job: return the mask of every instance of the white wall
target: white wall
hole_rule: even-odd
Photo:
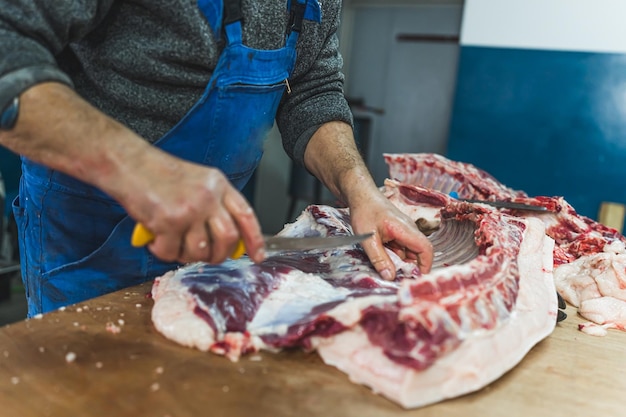
[[[622,53],[626,52],[626,1],[622,0],[467,0],[465,4],[461,35],[461,43],[465,46],[478,46],[556,50],[588,52],[611,52]]]

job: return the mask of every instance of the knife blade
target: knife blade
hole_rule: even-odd
[[[372,233],[358,235],[317,237],[279,237],[277,236],[265,238],[265,247],[266,251],[303,251],[317,249],[327,249],[351,245],[359,243],[373,235]],[[146,228],[141,224],[137,224],[134,229],[131,238],[131,244],[135,247],[142,247],[148,244],[154,239],[154,235]],[[238,259],[245,253],[246,247],[241,239],[231,257],[233,259]]]
[[[373,233],[343,236],[293,237],[269,237],[265,239],[265,248],[269,251],[281,251],[288,250],[301,251],[315,249],[326,249],[344,246],[348,246],[359,243],[373,235]]]
[[[493,206],[491,207],[501,208],[521,210],[538,211],[544,212],[545,211],[550,211],[547,207],[528,204],[524,203],[520,203],[508,201],[478,200],[480,199],[465,199],[459,198],[458,194],[455,190],[449,193],[449,196],[460,201],[477,204],[485,204]]]

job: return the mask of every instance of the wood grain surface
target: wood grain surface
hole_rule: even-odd
[[[199,416],[222,417],[340,416],[344,417],[483,416],[531,417],[626,416],[626,332],[610,331],[606,337],[589,336],[578,331],[577,324],[582,322],[570,306],[567,311],[569,317],[556,328],[552,335],[537,345],[518,366],[494,383],[478,392],[419,409],[405,410],[363,386],[350,383],[345,374],[323,363],[316,354],[297,351],[249,355],[234,363],[222,357],[179,346],[161,336],[150,323],[152,300],[146,296],[151,287],[148,283],[47,314],[40,319],[30,319],[0,328],[0,416],[102,416],[110,417],[133,416],[176,417]],[[121,331],[116,333],[107,330],[107,322],[119,326]]]

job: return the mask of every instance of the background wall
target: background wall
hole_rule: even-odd
[[[601,201],[626,202],[626,58],[626,25],[622,24],[626,11],[626,2],[614,0],[466,0],[464,8],[458,77],[447,154],[450,158],[475,163],[509,186],[527,191],[531,195],[562,195],[582,214],[596,219]]]
[[[281,230],[287,220],[287,213],[290,202],[288,194],[288,189],[291,161],[286,155],[283,149],[278,129],[274,126],[265,143],[265,152],[257,172],[254,202],[254,206],[262,228],[263,232],[267,234],[274,234]],[[299,210],[304,208],[299,204]]]
[[[423,4],[411,6],[388,6],[384,7],[354,6],[352,40],[346,76],[347,80],[346,92],[349,97],[362,99],[366,105],[379,110],[383,113],[370,113],[372,124],[369,151],[366,159],[377,183],[381,184],[388,175],[388,169],[381,154],[389,152],[444,152],[446,148],[455,85],[459,49],[458,40],[461,24],[462,6],[457,4]]]
[[[346,78],[345,88],[347,96],[364,101],[365,107],[354,109],[356,116],[370,120],[369,149],[365,157],[377,183],[382,184],[388,171],[382,157],[382,152],[444,152],[446,148],[458,58],[458,41],[398,41],[398,35],[435,35],[457,37],[460,32],[463,0],[344,0],[341,26],[339,34]],[[265,233],[276,233],[289,219],[288,210],[291,200],[288,193],[291,177],[291,163],[284,154],[278,133],[275,128],[270,134],[266,143],[266,151],[257,174],[255,207]],[[298,199],[294,213],[298,214],[309,202]],[[368,109],[384,110],[383,115]],[[323,198],[328,201],[329,193],[322,193]]]

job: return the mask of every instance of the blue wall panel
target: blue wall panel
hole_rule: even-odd
[[[626,55],[612,54],[476,47],[462,47],[447,154],[449,158],[472,163],[485,170],[510,187],[524,190],[530,195],[564,196],[580,214],[596,218],[601,201],[612,201],[626,204]]]

